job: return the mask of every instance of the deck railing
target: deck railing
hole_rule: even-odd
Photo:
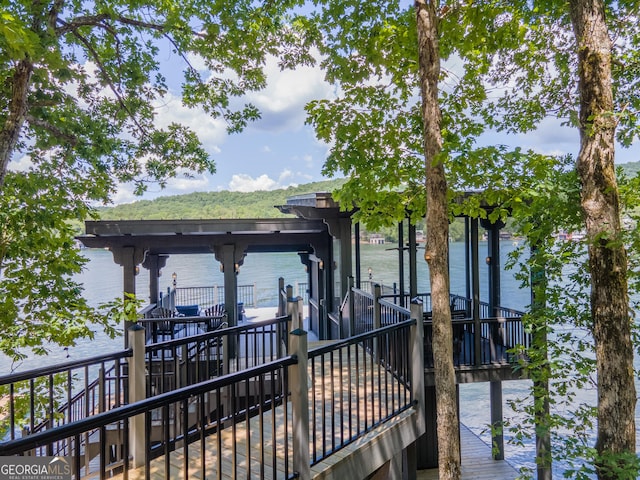
[[[196,383],[218,376],[260,365],[284,357],[286,352],[288,326],[290,319],[286,317],[278,317],[273,319],[229,328],[225,326],[209,332],[196,333],[147,345],[146,350],[146,364],[149,371],[147,389],[147,395],[155,395]],[[150,321],[160,320],[180,322],[183,318],[155,319]]]
[[[283,392],[287,392],[287,366],[295,362],[291,356],[271,363],[162,394],[56,428],[10,442],[0,443],[0,455],[21,455],[27,452],[37,456],[44,456],[60,441],[68,448],[61,454],[72,459],[74,478],[98,474],[102,478],[120,473],[127,475],[132,466],[140,466],[151,472],[152,461],[163,477],[170,479],[181,469],[183,478],[188,478],[196,472],[200,472],[200,478],[206,478],[208,469],[217,467],[218,473],[228,469],[236,479],[241,444],[248,437],[238,436],[232,446],[225,445],[223,438],[231,427],[235,433],[240,428],[247,428],[247,434],[254,437],[245,447],[249,451],[254,449],[275,451],[283,442],[284,460],[273,454],[272,466],[249,461],[247,478],[276,478],[280,469],[286,472],[286,478],[292,477],[289,435],[276,435],[280,419],[273,407],[283,403]],[[81,439],[93,432],[97,432],[95,444],[99,449],[99,461],[86,463]],[[263,426],[259,431],[251,429],[250,418],[256,414],[270,411],[274,415],[263,415]],[[243,394],[239,386],[250,383],[259,386],[254,400]],[[172,470],[170,452],[181,450],[183,463]],[[143,418],[143,431],[133,433],[134,417]],[[150,433],[157,430],[162,440],[152,442]],[[109,435],[110,430],[122,432],[117,438]],[[142,451],[135,449],[141,439]],[[285,421],[285,431],[290,432],[290,428]],[[164,459],[153,460],[164,453]],[[177,428],[168,430],[172,422]],[[288,416],[285,408],[284,419]],[[273,381],[277,377],[279,384]]]
[[[314,465],[358,439],[374,428],[414,405],[414,397],[412,389],[410,353],[410,329],[417,321],[408,320],[308,351],[309,376],[312,380],[310,394],[311,464]]]
[[[420,349],[420,324],[413,319],[330,345],[308,351],[305,332],[294,331],[290,345],[291,355],[257,366],[144,399],[27,437],[0,443],[0,455],[47,455],[60,443],[59,454],[70,458],[75,478],[89,475],[105,477],[123,474],[125,479],[133,468],[142,468],[156,477],[215,478],[223,472],[235,478],[310,478],[310,466],[319,462],[395,416],[417,405],[424,405],[420,400],[423,376],[422,362],[410,363]],[[131,388],[145,377],[135,373]],[[94,448],[97,457],[91,462],[87,451]],[[415,426],[415,438],[423,432],[422,427]],[[90,435],[94,438],[90,444],[82,441]],[[333,372],[336,366],[340,372],[338,381]],[[133,370],[137,362],[134,351]]]
[[[120,406],[127,403],[128,372],[126,359],[132,356],[131,349],[114,353],[13,374],[0,377],[0,394],[5,400],[2,430],[5,438],[11,440],[61,426]],[[57,454],[55,450],[51,450],[50,455]]]
[[[216,305],[225,303],[225,286],[214,285],[212,286],[180,287],[175,287],[175,305],[197,305],[203,310]],[[258,308],[258,297],[256,284],[237,285],[237,302],[242,304],[246,307]]]
[[[479,302],[479,319],[473,319],[473,300],[457,295],[450,295],[450,305],[452,314],[454,363],[456,367],[477,367],[497,364],[502,365],[514,363],[521,358],[513,350],[520,345],[526,347],[530,346],[530,335],[525,332],[522,320],[522,312],[500,306],[490,309],[487,302]],[[404,306],[408,300],[408,296],[404,296],[403,305],[399,305],[401,296],[397,294],[384,294],[381,288],[373,284],[371,293],[356,288],[352,289],[354,312],[352,320],[353,331],[357,334],[372,330],[378,326],[388,325],[409,318],[409,309]],[[423,303],[424,313],[424,356],[425,368],[429,369],[433,368],[433,357],[432,340],[433,332],[431,320],[431,295],[427,293],[416,296]]]

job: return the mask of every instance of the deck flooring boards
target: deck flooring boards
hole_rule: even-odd
[[[506,461],[503,460],[499,461],[493,460],[491,453],[491,448],[476,435],[464,425],[460,423],[462,469],[462,480],[513,480],[517,478],[519,474],[517,470]],[[417,476],[417,480],[438,480],[438,469],[420,470]]]
[[[376,367],[372,372],[369,368],[371,363],[367,361],[366,381],[362,378],[362,367],[359,371],[351,364],[338,362],[334,353],[332,366],[331,355],[325,355],[321,362],[316,360],[317,375],[313,375],[309,361],[310,399],[310,414],[315,413],[317,426],[324,424],[326,430],[317,427],[315,436],[310,439],[310,457],[313,462],[313,448],[321,455],[341,446],[347,441],[346,446],[329,457],[324,458],[312,467],[312,476],[317,475],[337,461],[342,459],[386,430],[394,427],[414,412],[409,409],[380,426],[371,430],[361,438],[350,441],[349,417],[345,415],[355,398],[362,398],[359,407],[360,417],[351,421],[351,431],[355,431],[356,424],[362,427],[387,416],[386,404],[396,405],[405,400],[405,389],[391,388],[391,375]],[[285,452],[285,409],[281,404],[274,412],[270,410],[235,425],[235,442],[232,428],[226,428],[207,437],[204,442],[205,472],[201,471],[202,444],[200,440],[187,445],[188,467],[187,478],[206,479],[258,478],[263,467],[265,479],[285,479],[285,457],[288,456],[290,468],[292,464],[292,441],[290,433],[288,438],[289,452]],[[463,427],[463,478],[481,480],[511,480],[516,478],[516,471],[505,462],[496,462],[491,459],[490,448],[467,429]],[[164,456],[151,460],[151,479],[168,478],[180,480],[185,478],[184,465],[184,448],[178,448],[170,454],[170,474],[166,477]],[[128,471],[130,480],[139,480],[145,478],[145,472],[143,467]],[[437,470],[419,472],[419,480],[430,480],[438,478]],[[372,393],[386,392],[383,396],[386,401],[371,401]],[[340,382],[349,384],[345,392],[339,392],[336,385]],[[286,408],[287,422],[291,422],[292,410],[290,402]],[[342,423],[343,428],[335,434],[329,433]],[[364,350],[360,347],[351,347],[359,349],[358,357],[362,358]],[[223,471],[218,472],[219,457]],[[123,475],[115,475],[114,480],[122,479]],[[351,354],[351,360],[355,361],[356,355]],[[218,447],[219,442],[222,446],[221,452]]]

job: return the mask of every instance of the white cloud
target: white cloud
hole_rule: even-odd
[[[24,155],[18,159],[10,161],[8,168],[9,170],[19,172],[25,172],[29,170],[33,165],[32,160],[31,162],[31,157],[27,155]]]
[[[165,192],[175,191],[177,193],[200,191],[204,191],[210,189],[210,184],[209,179],[204,175],[200,175],[192,177],[179,176],[168,180],[166,185]]]
[[[272,152],[271,148],[267,145],[265,145],[264,147],[263,145],[262,152],[265,153],[270,153]]]
[[[249,175],[245,174],[234,174],[229,183],[229,191],[248,192],[267,190],[272,190],[278,188],[277,182],[269,177],[265,174],[261,175],[257,178],[253,178]]]
[[[333,87],[324,81],[324,74],[318,66],[301,66],[293,70],[280,70],[276,57],[269,57],[266,62],[265,71],[267,75],[267,88],[258,92],[250,92],[245,99],[256,105],[262,113],[262,119],[251,124],[251,128],[277,132],[289,129],[297,130],[304,126],[306,115],[303,107],[310,101],[316,99],[329,98],[333,96]]]
[[[131,185],[119,184],[116,193],[112,196],[111,201],[114,205],[130,203],[137,201],[141,199],[141,197],[135,195],[133,191],[133,187]],[[148,199],[149,197],[144,196]]]
[[[226,123],[219,119],[214,119],[200,108],[189,108],[183,105],[180,97],[169,93],[165,97],[158,102],[155,106],[157,114],[156,123],[159,127],[166,127],[172,123],[178,123],[186,126],[193,130],[198,136],[207,151],[211,154],[220,153],[220,145],[227,139]]]
[[[247,174],[234,174],[228,186],[229,191],[247,192],[272,190],[294,186],[298,186],[303,181],[308,183],[313,177],[303,172],[295,172],[291,169],[285,168],[278,176],[277,180],[272,179],[266,173],[254,178]]]
[[[281,184],[288,179],[292,179],[294,175],[294,173],[289,169],[284,169],[280,174],[277,182]]]

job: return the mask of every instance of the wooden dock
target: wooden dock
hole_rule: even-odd
[[[350,363],[339,362],[335,352],[323,357],[316,365],[325,375],[314,374],[310,361],[309,376],[312,383],[309,390],[310,412],[315,425],[315,434],[309,431],[309,459],[320,458],[337,448],[358,430],[368,430],[366,434],[319,461],[312,467],[311,475],[313,479],[353,478],[377,464],[382,465],[388,460],[384,455],[394,455],[417,438],[414,416],[415,410],[410,408],[372,429],[372,423],[384,417],[387,404],[398,406],[409,400],[409,391],[392,386],[393,376],[376,366],[375,372],[381,371],[381,377],[372,377],[371,371],[363,376],[363,363],[355,364],[357,358],[371,366],[370,356],[359,346],[351,346]],[[152,479],[168,478],[175,479],[195,478],[220,479],[251,478],[282,479],[292,474],[293,445],[290,427],[293,423],[291,402],[249,418],[245,418],[206,437],[170,452],[168,458],[163,455],[151,461],[149,473]],[[129,469],[128,478],[134,480],[145,478],[145,467]],[[121,473],[110,478],[119,479],[124,478]],[[289,440],[285,448],[285,436]],[[327,377],[336,381],[327,382]],[[353,400],[358,404],[354,409]]]
[[[497,461],[492,459],[492,455],[491,448],[469,429],[466,425],[460,424],[462,467],[462,480],[513,480],[517,478],[519,474],[517,470],[506,461]],[[430,469],[419,471],[417,477],[418,480],[438,480],[438,469]]]

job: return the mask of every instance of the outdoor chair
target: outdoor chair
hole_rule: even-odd
[[[158,335],[167,335],[173,338],[174,336],[175,322],[172,320],[160,320],[152,323],[152,330],[154,334],[154,338]],[[162,307],[157,307],[150,312],[151,318],[164,319],[176,318],[177,314],[174,310]]]

